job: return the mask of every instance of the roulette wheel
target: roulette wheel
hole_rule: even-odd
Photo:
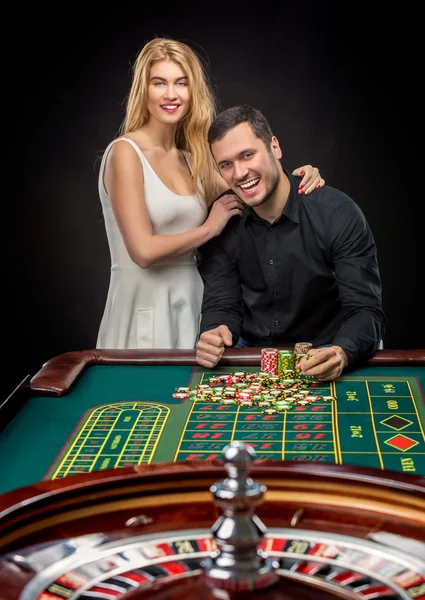
[[[327,464],[304,464],[255,459],[253,448],[241,442],[234,442],[224,449],[223,460],[149,465],[78,475],[62,480],[48,481],[21,489],[13,504],[4,507],[0,514],[0,599],[5,600],[80,600],[121,598],[125,600],[226,600],[260,598],[264,600],[401,599],[425,599],[425,486],[422,477],[366,468],[361,469]]]

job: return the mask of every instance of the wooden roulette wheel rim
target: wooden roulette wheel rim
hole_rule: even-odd
[[[110,544],[115,540],[130,541],[136,537],[168,535],[172,532],[208,531],[221,513],[212,500],[210,486],[225,476],[222,461],[200,462],[166,463],[70,476],[61,480],[48,481],[3,494],[0,500],[0,582],[8,599],[17,598],[33,575],[15,564],[10,556],[19,555],[22,549],[38,544],[106,532]],[[308,531],[312,536],[337,537],[368,541],[381,533],[404,541],[402,547],[409,551],[409,545],[425,541],[425,487],[423,478],[365,468],[359,469],[329,464],[309,464],[273,461],[255,461],[249,475],[267,487],[264,501],[255,512],[270,531],[291,530],[297,538],[297,532]],[[125,598],[149,598],[156,599],[187,598],[225,598],[225,595],[210,595],[197,574],[175,581],[164,579],[152,588],[129,591]],[[285,585],[279,589],[279,582],[272,588],[261,593],[267,600],[357,598],[350,589],[322,588],[320,583],[311,587],[309,582],[285,581]],[[234,591],[227,592],[229,598],[249,597]]]

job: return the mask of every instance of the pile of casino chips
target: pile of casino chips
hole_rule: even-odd
[[[199,384],[193,389],[186,387],[178,387],[172,397],[179,398],[190,398],[196,401],[213,402],[259,408],[266,414],[272,414],[289,410],[295,406],[303,406],[318,402],[329,402],[336,399],[332,396],[314,395],[314,388],[320,384],[315,378],[302,376],[301,372],[296,369],[296,365],[309,348],[303,347],[301,352],[266,348],[261,351],[261,371],[256,373],[242,371],[209,377],[206,383]]]
[[[263,348],[261,351],[261,371],[277,375],[288,369],[296,370],[297,365],[301,359],[305,357],[308,359],[311,355],[308,354],[308,350],[312,347],[312,343],[300,342],[295,345],[294,350],[282,350],[274,348]]]

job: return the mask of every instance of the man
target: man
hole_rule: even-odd
[[[223,232],[202,247],[200,270],[205,285],[202,311],[201,334],[197,347],[196,357],[199,364],[211,368],[218,363],[226,346],[286,347],[300,341],[309,341],[313,344],[312,357],[301,361],[299,366],[303,373],[325,380],[336,379],[345,367],[374,353],[384,333],[385,321],[381,300],[381,284],[374,240],[363,213],[351,198],[336,189],[326,186],[313,192],[311,200],[299,195],[297,181],[279,164],[282,154],[279,144],[264,116],[257,109],[244,105],[231,108],[221,113],[210,127],[208,138],[211,150],[221,174],[232,192],[237,194],[245,204],[242,218],[231,219]]]

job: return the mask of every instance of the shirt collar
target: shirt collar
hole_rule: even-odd
[[[283,169],[289,180],[290,184],[290,188],[288,198],[281,215],[285,216],[292,221],[298,224],[299,222],[299,198],[298,194],[299,186],[299,182],[297,178]],[[253,209],[249,206],[245,206],[243,212],[242,219],[243,225],[251,218],[260,219]]]

